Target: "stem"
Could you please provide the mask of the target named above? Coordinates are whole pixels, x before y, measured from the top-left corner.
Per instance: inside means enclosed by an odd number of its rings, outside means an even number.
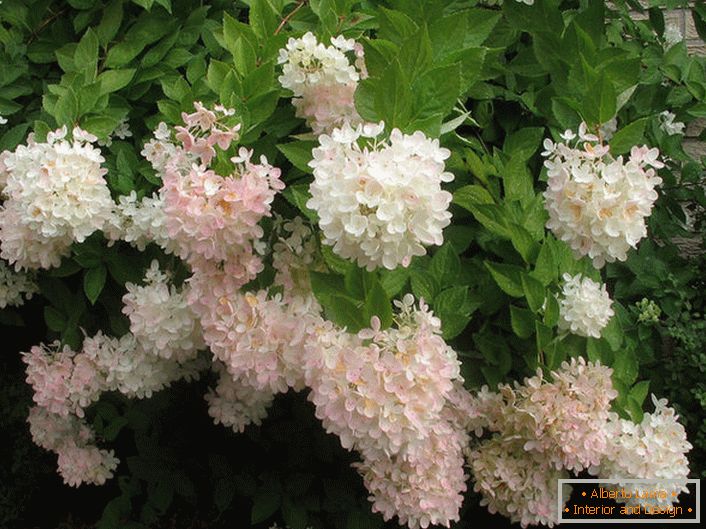
[[[307,2],[307,0],[299,0],[299,1],[293,10],[287,15],[283,18],[274,33],[274,35],[277,35],[291,19]]]
[[[27,44],[29,45],[36,39],[40,32],[44,30],[48,25],[62,15],[69,9],[66,7],[57,12],[52,14],[39,25],[32,33],[28,39]]]

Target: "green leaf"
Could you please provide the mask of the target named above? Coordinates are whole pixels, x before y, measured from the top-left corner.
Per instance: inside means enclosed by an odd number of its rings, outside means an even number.
[[[104,7],[100,23],[96,28],[96,32],[99,41],[102,46],[107,46],[110,41],[116,36],[123,19],[123,0],[113,0]]]
[[[93,29],[89,28],[79,42],[74,53],[74,61],[76,65],[89,75],[92,80],[95,77],[98,60],[99,39]]]
[[[535,318],[532,312],[526,309],[516,307],[510,304],[511,325],[514,333],[519,337],[523,339],[529,338],[535,332]]]
[[[331,305],[331,299],[335,296],[342,294],[345,290],[343,280],[339,275],[310,271],[309,274],[312,291],[319,302],[324,306]]]
[[[467,286],[455,286],[446,289],[439,293],[434,300],[434,310],[436,315],[441,319],[442,325],[442,334],[445,340],[449,340],[455,337],[464,330],[471,318],[472,313],[480,306],[480,302],[474,302],[469,299]]]
[[[97,79],[100,84],[100,95],[103,95],[115,92],[123,88],[129,84],[135,75],[136,69],[124,69],[122,70],[108,70],[100,74]]]
[[[411,270],[410,274],[412,291],[417,299],[423,299],[427,301],[433,300],[439,289],[438,280],[432,275],[429,272],[421,270]]]
[[[461,265],[460,260],[454,248],[450,243],[446,243],[439,249],[435,253],[431,260],[429,267],[429,271],[437,280],[442,287],[453,284],[459,273]]]
[[[44,308],[44,318],[48,328],[55,332],[62,332],[65,330],[67,321],[65,316],[59,310],[47,304]]]
[[[410,82],[406,74],[402,69],[399,62],[395,59],[387,68],[380,79],[380,82],[375,95],[375,107],[377,114],[385,121],[386,125],[390,130],[395,127],[405,129],[408,121],[412,114],[412,95],[410,87]]]
[[[83,286],[86,296],[92,305],[96,302],[106,283],[107,271],[106,267],[102,264],[98,266],[87,270],[84,275]]]
[[[355,333],[369,326],[370,321],[366,319],[361,308],[354,303],[350,298],[340,295],[335,295],[330,299],[330,303],[325,308],[327,317],[339,325],[345,327],[350,333]]]
[[[281,497],[278,492],[269,490],[262,490],[253,499],[253,505],[251,511],[251,523],[256,524],[264,521],[270,518],[279,508],[281,504]]]
[[[525,163],[525,160],[520,156],[516,156],[511,159],[509,163],[505,167],[503,173],[503,179],[506,199],[511,201],[516,200],[521,201],[534,197],[533,179]]]
[[[400,11],[396,11],[381,7],[379,11],[379,15],[378,19],[379,25],[379,37],[390,41],[399,43],[414,33],[418,28],[417,24],[409,17]]]
[[[426,71],[432,62],[432,50],[431,43],[426,25],[422,25],[418,30],[404,41],[399,51],[398,58],[401,69],[409,80],[413,81],[420,75]]]
[[[380,278],[380,282],[386,293],[389,298],[395,297],[406,285],[410,275],[409,269],[403,267],[399,267],[393,270],[388,270],[384,269],[379,271]]]
[[[546,286],[558,279],[558,268],[554,256],[550,242],[547,239],[541,246],[535,265],[535,269],[530,273],[536,278],[545,286]]]
[[[529,159],[538,149],[544,137],[544,127],[524,127],[506,137],[503,147],[503,151],[514,158],[518,158],[523,162]]]
[[[282,191],[282,194],[289,202],[300,210],[308,219],[314,223],[318,223],[318,216],[315,211],[312,210],[307,207],[307,202],[311,197],[308,184],[298,184],[294,185],[288,186]]]
[[[311,169],[308,164],[312,159],[312,150],[318,146],[318,142],[312,141],[297,141],[278,145],[277,144],[277,149],[298,169],[306,173],[311,173]]]
[[[375,279],[366,296],[365,303],[366,315],[370,317],[376,315],[380,320],[382,329],[388,328],[392,323],[393,317],[391,303],[382,285]]]
[[[492,197],[485,188],[478,185],[469,185],[460,188],[454,192],[453,202],[471,211],[471,207],[480,204],[493,204],[494,202]]]
[[[514,265],[484,261],[484,264],[499,287],[507,294],[513,297],[523,297],[524,295],[522,284],[523,269],[518,266]]]
[[[632,147],[641,143],[644,139],[644,134],[647,118],[642,118],[633,122],[617,131],[610,141],[610,148],[613,155],[617,156],[629,152]]]
[[[544,305],[546,297],[546,292],[544,287],[540,281],[525,273],[521,273],[521,282],[524,295],[526,298],[531,311],[536,313],[540,311]]]
[[[78,104],[78,100],[74,91],[69,87],[64,94],[59,97],[53,110],[53,114],[58,124],[72,126],[78,117],[79,108]]]
[[[615,89],[608,76],[603,72],[591,87],[590,86],[585,97],[585,102],[583,106],[584,116],[587,121],[590,125],[599,125],[605,123],[615,116],[617,104],[617,95]]]
[[[616,313],[610,320],[606,326],[602,329],[601,337],[609,343],[613,351],[617,351],[623,343],[624,333],[619,319]],[[617,301],[613,303],[617,305]]]
[[[650,380],[645,380],[636,383],[631,389],[629,393],[629,398],[632,398],[641,408],[648,394],[650,384]]]

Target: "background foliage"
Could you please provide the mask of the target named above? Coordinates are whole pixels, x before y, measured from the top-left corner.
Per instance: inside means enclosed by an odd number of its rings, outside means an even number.
[[[352,329],[363,327],[374,313],[388,326],[391,318],[390,299],[408,291],[427,300],[442,321],[444,334],[463,359],[463,374],[469,389],[524,377],[540,366],[553,369],[568,357],[580,354],[614,367],[618,412],[639,422],[648,391],[674,401],[695,446],[691,456],[694,477],[706,473],[706,409],[703,257],[688,259],[674,240],[703,238],[704,162],[684,152],[681,135],[667,135],[660,127],[659,114],[667,108],[685,123],[706,117],[706,78],[704,59],[688,55],[684,42],[666,46],[663,8],[686,4],[676,0],[650,1],[647,11],[635,1],[617,1],[611,10],[601,1],[536,0],[532,7],[511,0],[492,6],[456,1],[252,0],[248,2],[179,0],[3,0],[0,11],[0,114],[10,119],[0,135],[0,150],[15,148],[31,130],[39,136],[62,124],[77,124],[104,139],[126,118],[134,135],[103,148],[113,196],[136,190],[141,197],[160,186],[150,167],[137,153],[159,120],[175,125],[196,99],[235,107],[243,124],[241,141],[282,169],[287,189],[274,208],[284,214],[314,216],[304,206],[311,177],[307,165],[313,144],[277,80],[277,53],[289,36],[312,30],[322,39],[340,34],[364,40],[369,75],[356,92],[356,106],[364,119],[440,137],[453,154],[447,166],[454,174],[454,224],[444,232],[448,243],[405,269],[368,273],[322,249],[329,271],[312,274],[312,285],[329,318]],[[60,268],[39,274],[41,296],[20,311],[6,308],[0,314],[18,340],[5,349],[0,387],[3,466],[0,472],[0,526],[49,526],[146,527],[269,527],[274,520],[296,529],[382,527],[381,518],[371,515],[361,481],[347,465],[354,459],[322,431],[303,395],[280,397],[265,424],[238,436],[210,424],[202,397],[207,382],[180,384],[146,401],[131,401],[110,394],[90,409],[90,419],[101,438],[112,441],[123,462],[118,478],[101,490],[67,490],[57,484],[51,457],[31,445],[24,420],[30,399],[16,353],[48,336],[78,346],[84,328],[89,334],[102,327],[119,336],[129,328],[119,305],[126,281],[138,281],[151,258],[167,259],[153,248],[142,254],[121,243],[108,247],[99,233],[76,247]],[[575,261],[567,246],[544,231],[542,140],[585,121],[597,126],[617,116],[619,131],[610,141],[612,152],[622,154],[635,144],[655,145],[670,160],[646,239],[625,263],[607,265],[604,276],[615,301],[616,315],[600,340],[557,334],[558,305],[553,301],[561,272],[583,273],[597,280],[600,275],[587,260]],[[35,510],[46,490],[65,500],[65,509],[52,514]],[[652,299],[662,311],[657,321],[641,321],[638,301]],[[692,11],[697,30],[706,38],[706,11],[701,4]],[[464,506],[478,510],[472,493]],[[631,10],[648,15],[635,21]],[[470,515],[456,527],[470,526]]]

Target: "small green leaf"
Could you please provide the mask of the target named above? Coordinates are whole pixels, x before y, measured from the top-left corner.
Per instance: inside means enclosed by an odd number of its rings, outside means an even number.
[[[513,297],[520,297],[524,296],[524,292],[522,282],[523,269],[518,266],[500,263],[493,263],[485,260],[484,264],[491,274],[498,286],[507,294]]]
[[[429,273],[434,276],[442,287],[453,284],[459,273],[461,265],[460,260],[453,245],[449,243],[446,243],[436,251],[431,260],[429,268]]]
[[[279,508],[281,504],[281,496],[277,491],[263,490],[258,493],[253,499],[253,505],[251,511],[251,523],[256,524],[264,521],[270,518]]]
[[[136,70],[134,69],[123,69],[121,70],[109,70],[102,73],[98,76],[97,80],[100,84],[100,94],[103,95],[118,91],[128,85],[134,77]]]
[[[52,306],[46,305],[44,308],[44,318],[48,328],[55,332],[63,332],[65,329],[67,321],[65,316],[58,310]]]
[[[526,309],[516,307],[510,304],[511,325],[514,333],[519,337],[525,339],[529,338],[535,332],[535,318],[532,312]]]
[[[370,317],[376,315],[380,320],[382,330],[391,326],[393,317],[391,303],[382,285],[375,279],[366,296],[365,303],[366,315]]]
[[[107,274],[107,268],[102,264],[98,266],[87,270],[84,275],[83,285],[86,296],[92,305],[96,302],[105,285]]]
[[[277,149],[298,169],[306,173],[311,173],[311,169],[308,164],[312,159],[312,151],[319,143],[312,141],[297,141],[278,145],[277,144]]]
[[[546,296],[546,292],[544,287],[541,282],[526,273],[521,273],[521,282],[524,295],[532,312],[537,313],[543,308]]]
[[[647,121],[647,118],[642,118],[633,122],[617,131],[610,141],[610,148],[613,155],[617,156],[629,152],[632,147],[637,145],[644,140],[644,132]]]

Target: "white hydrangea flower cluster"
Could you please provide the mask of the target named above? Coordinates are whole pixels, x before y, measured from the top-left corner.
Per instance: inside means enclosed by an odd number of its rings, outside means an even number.
[[[21,145],[13,152],[6,151],[0,155],[0,185],[4,182],[3,195],[7,198],[0,213],[0,254],[18,269],[50,268],[59,265],[62,257],[68,254],[73,241],[80,242],[112,221],[114,203],[104,177],[107,171],[101,164],[105,161],[100,152],[92,144],[97,138],[75,127],[71,139],[66,139],[67,131],[65,127],[55,132],[49,132],[46,143],[37,143],[30,134],[26,145]]]
[[[324,244],[330,245],[335,253],[371,270],[383,266],[388,269],[409,265],[412,257],[426,254],[426,245],[441,245],[443,240],[442,230],[450,223],[451,213],[447,211],[453,195],[441,189],[441,182],[451,182],[455,176],[445,170],[444,162],[450,155],[450,150],[440,147],[438,139],[430,139],[418,131],[411,135],[404,134],[397,129],[393,129],[387,142],[380,138],[384,125],[360,125],[354,128],[347,124],[328,135],[321,135],[310,165],[313,169],[314,179],[310,187],[312,197],[306,205],[317,212]],[[363,140],[364,146],[360,147],[359,140]]]
[[[336,127],[349,123],[355,126],[362,121],[355,108],[354,95],[359,80],[367,76],[364,62],[362,45],[351,39],[346,39],[341,36],[331,39],[332,46],[327,46],[318,42],[313,33],[309,32],[299,39],[290,38],[285,48],[279,51],[278,63],[283,65],[279,82],[283,87],[292,91],[295,97],[293,101],[297,116],[305,119],[315,134],[332,131]],[[345,53],[354,52],[356,58],[353,65]]]
[[[164,199],[161,194],[155,193],[138,200],[137,193],[133,190],[127,195],[121,195],[115,207],[115,222],[111,225],[106,227],[106,234],[112,241],[121,240],[127,242],[139,250],[144,251],[148,244],[153,242],[160,246],[168,253],[175,253],[177,248],[175,243],[169,238],[166,225],[166,216],[164,212]]]
[[[145,284],[141,286],[129,282],[125,284],[127,292],[122,299],[124,306],[122,312],[130,319],[130,331],[145,349],[160,357],[183,362],[195,358],[200,350],[205,348],[199,322],[187,302],[187,294],[169,283],[167,274],[160,271],[158,261],[154,260],[146,273],[144,280]]]
[[[0,309],[10,306],[20,306],[24,304],[24,301],[32,298],[33,294],[38,292],[38,287],[31,273],[23,272],[16,272],[11,268],[2,260],[0,260]]]
[[[667,399],[658,399],[652,394],[652,401],[656,410],[652,413],[645,413],[641,423],[637,424],[614,415],[609,425],[609,445],[600,468],[599,477],[609,479],[655,479],[654,489],[667,491],[666,497],[650,498],[660,506],[670,506],[678,499],[672,493],[687,492],[686,481],[689,473],[688,460],[685,454],[693,447],[687,440],[685,428],[677,421],[678,417],[673,408],[667,406]],[[667,483],[659,480],[680,480],[682,483]],[[640,503],[638,498],[630,498],[627,502]]]
[[[567,130],[561,137],[566,143],[556,143],[545,138],[543,155],[548,159],[543,162],[548,171],[548,186],[544,194],[546,208],[549,213],[547,227],[560,239],[567,242],[577,257],[588,255],[596,268],[602,268],[606,262],[626,261],[629,248],[635,248],[638,242],[647,235],[646,222],[658,197],[655,187],[663,182],[654,171],[665,165],[659,160],[659,151],[645,146],[633,147],[627,161],[621,156],[614,158],[609,154],[609,147],[600,143],[598,136],[588,133],[586,124],[582,123],[579,129],[578,138],[574,132]]]
[[[112,145],[113,138],[117,138],[121,140],[128,138],[133,136],[132,131],[130,130],[128,121],[126,117],[123,117],[111,134],[104,140],[99,140],[97,145],[108,147]]]
[[[612,307],[612,301],[607,291],[605,284],[598,283],[587,277],[578,274],[574,276],[566,273],[562,276],[564,283],[562,289],[562,296],[559,300],[559,328],[580,336],[597,338],[601,337],[602,330],[614,315]]]
[[[675,122],[676,115],[673,113],[666,110],[659,114],[660,127],[666,134],[670,135],[683,134],[686,126],[683,122]]]
[[[166,359],[145,348],[130,332],[120,338],[109,337],[99,332],[95,336],[85,338],[83,345],[83,352],[99,369],[104,374],[107,390],[120,392],[130,398],[149,398],[155,393],[181,379],[191,380],[199,378],[199,372],[207,366],[201,358],[190,359],[182,363],[172,359]]]
[[[326,271],[326,268],[318,251],[317,240],[311,227],[307,225],[300,216],[287,221],[276,217],[274,231],[277,235],[277,239],[272,246],[272,265],[276,272],[273,284],[283,288],[285,298],[289,296],[312,296],[309,276],[309,271]]]
[[[2,125],[7,124],[8,120],[1,115],[0,116],[0,125]]]

